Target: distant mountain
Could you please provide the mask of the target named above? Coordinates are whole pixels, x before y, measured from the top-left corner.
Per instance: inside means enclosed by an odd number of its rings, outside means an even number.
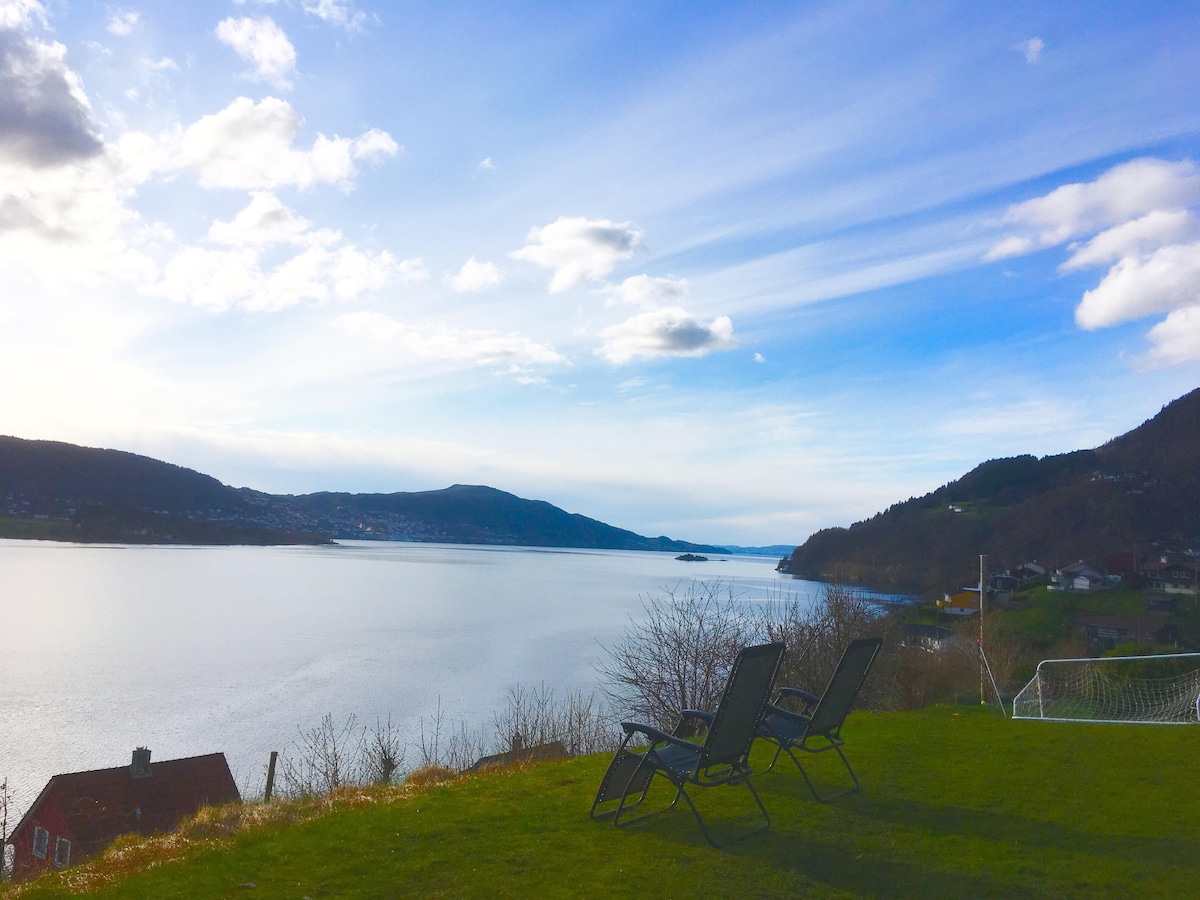
[[[785,571],[808,578],[842,578],[882,588],[910,590],[939,590],[968,584],[977,578],[979,554],[987,554],[993,566],[1015,565],[1035,559],[1052,566],[1084,559],[1097,563],[1116,553],[1200,547],[1200,388],[1176,400],[1140,427],[1098,448],[1039,458],[1030,455],[987,461],[959,479],[921,498],[912,498],[851,527],[820,530],[792,552]]]
[[[235,489],[198,472],[128,452],[87,448],[64,443],[0,437],[0,537],[112,542],[228,544],[318,543],[336,539],[376,539],[605,549],[722,552],[721,547],[644,536],[566,511],[543,501],[526,500],[490,487],[459,485],[436,491],[383,494],[320,493],[304,495],[272,495],[248,489]]]

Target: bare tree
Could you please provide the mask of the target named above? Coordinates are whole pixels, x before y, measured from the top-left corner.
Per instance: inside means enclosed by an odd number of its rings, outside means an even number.
[[[803,688],[819,694],[830,679],[845,648],[855,638],[871,635],[885,636],[890,630],[890,622],[882,613],[877,601],[862,590],[837,583],[825,583],[815,603],[804,604],[794,600],[769,606],[761,628],[770,640],[783,642],[787,648],[777,682],[783,685]],[[864,697],[870,696],[867,692],[872,685],[869,681],[864,687]]]
[[[643,599],[644,617],[631,621],[623,636],[613,647],[605,649],[607,659],[599,668],[609,683],[602,689],[617,709],[627,709],[633,716],[668,731],[676,727],[683,709],[712,709],[718,700],[736,653],[757,634],[757,624],[722,582],[692,582],[680,597],[677,588],[664,590],[665,596]]]

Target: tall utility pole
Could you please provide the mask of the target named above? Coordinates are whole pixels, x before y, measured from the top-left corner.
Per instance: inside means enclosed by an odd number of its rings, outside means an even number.
[[[978,640],[980,651],[980,704],[985,705],[985,659],[983,650],[984,630],[985,599],[986,595],[986,555],[980,555],[979,586],[979,635]]]

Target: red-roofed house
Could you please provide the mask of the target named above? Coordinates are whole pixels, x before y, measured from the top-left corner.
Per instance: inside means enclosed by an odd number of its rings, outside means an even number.
[[[239,801],[240,796],[223,753],[150,763],[150,750],[137,748],[130,766],[56,775],[51,778],[8,839],[15,849],[12,874],[15,881],[31,877],[50,866],[61,868],[98,853],[116,837],[129,833],[149,834],[173,830],[180,821],[207,806]]]

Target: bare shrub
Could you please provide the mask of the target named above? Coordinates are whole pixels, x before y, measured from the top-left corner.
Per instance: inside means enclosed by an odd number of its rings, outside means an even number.
[[[320,723],[307,731],[297,728],[298,736],[292,752],[282,755],[282,791],[286,796],[299,797],[323,796],[355,780],[357,765],[361,756],[362,735],[354,715],[350,715],[342,725],[336,725],[331,714],[327,714]]]
[[[421,769],[446,769],[458,772],[470,767],[475,761],[486,754],[487,740],[482,728],[468,726],[465,722],[450,723],[438,697],[437,711],[427,726],[423,716],[420,722],[420,744]]]
[[[374,728],[369,730],[364,729],[360,767],[362,779],[367,782],[379,784],[390,784],[396,772],[402,770],[405,759],[405,748],[395,727],[389,717],[384,724],[377,720]]]
[[[563,699],[557,700],[553,692],[542,683],[530,691],[519,684],[510,690],[505,711],[494,716],[496,752],[508,752],[560,740],[571,755],[584,755],[614,749],[619,742],[618,734],[611,719],[605,715],[594,692],[585,694],[581,691],[568,692]]]
[[[738,652],[758,634],[757,624],[727,588],[719,582],[692,582],[680,597],[677,589],[664,589],[665,596],[642,598],[644,613],[642,620],[632,620],[621,639],[612,648],[605,648],[607,659],[599,668],[608,683],[602,691],[617,708],[629,711],[636,718],[668,731],[676,727],[683,709],[712,709],[718,701],[730,668]]]

